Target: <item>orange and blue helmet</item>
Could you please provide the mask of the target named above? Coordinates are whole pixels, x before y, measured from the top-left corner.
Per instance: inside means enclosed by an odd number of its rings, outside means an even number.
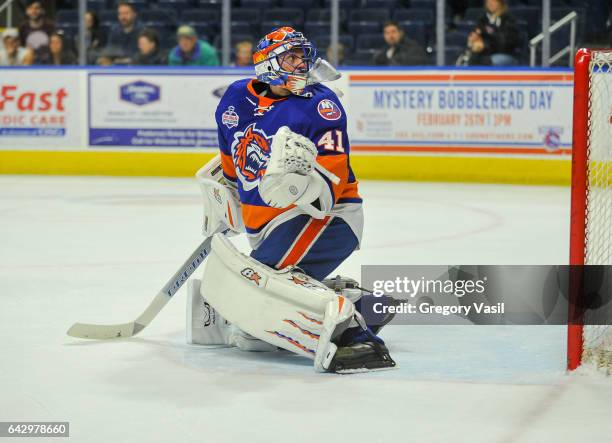
[[[290,90],[293,94],[302,95],[306,86],[308,75],[313,68],[318,54],[316,47],[301,33],[290,27],[282,27],[274,30],[260,40],[253,56],[257,79],[262,82],[272,85],[283,87]],[[286,62],[284,58],[292,54],[292,60],[298,60],[298,64]]]

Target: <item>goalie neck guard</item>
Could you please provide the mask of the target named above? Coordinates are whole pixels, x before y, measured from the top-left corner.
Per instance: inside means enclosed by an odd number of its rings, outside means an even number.
[[[340,74],[330,65],[317,57],[318,53],[316,47],[301,33],[290,27],[281,27],[273,31],[260,40],[253,57],[257,79],[264,83],[285,88],[295,95],[310,96],[305,90],[306,86],[323,81],[339,78]],[[330,68],[333,72],[330,75]]]

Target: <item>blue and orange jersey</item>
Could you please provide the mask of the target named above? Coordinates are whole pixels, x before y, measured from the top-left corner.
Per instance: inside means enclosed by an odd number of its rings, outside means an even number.
[[[277,99],[259,95],[254,88],[255,79],[244,79],[235,82],[227,89],[215,112],[224,176],[237,186],[242,206],[243,217],[247,233],[255,235],[273,220],[294,207],[278,209],[268,206],[259,195],[258,185],[265,172],[271,152],[273,136],[281,126],[288,126],[291,130],[308,138],[317,146],[318,152],[317,162],[340,178],[338,186],[325,178],[335,204],[348,203],[361,203],[356,179],[351,169],[349,160],[350,148],[347,132],[347,119],[345,111],[335,93],[322,84],[307,87],[312,97],[304,97],[293,95]]]

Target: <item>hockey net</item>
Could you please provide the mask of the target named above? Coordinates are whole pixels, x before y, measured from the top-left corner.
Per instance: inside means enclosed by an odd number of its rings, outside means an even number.
[[[612,265],[612,50],[580,50],[576,56],[574,83],[574,118],[572,172],[572,201],[570,259],[571,265]],[[612,372],[612,326],[605,325],[605,318],[610,313],[586,311],[583,315],[582,325],[570,325],[568,339],[568,367],[573,370],[582,363],[592,364],[608,373]],[[588,317],[598,315],[599,319]]]

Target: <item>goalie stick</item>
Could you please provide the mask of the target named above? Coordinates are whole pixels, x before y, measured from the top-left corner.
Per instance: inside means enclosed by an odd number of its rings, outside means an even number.
[[[145,328],[158,315],[161,310],[201,264],[209,254],[211,250],[212,237],[208,237],[202,242],[181,267],[164,286],[157,294],[153,300],[143,313],[134,321],[129,323],[109,325],[102,325],[79,323],[74,323],[66,333],[71,337],[90,339],[107,339],[131,337],[137,334]]]

